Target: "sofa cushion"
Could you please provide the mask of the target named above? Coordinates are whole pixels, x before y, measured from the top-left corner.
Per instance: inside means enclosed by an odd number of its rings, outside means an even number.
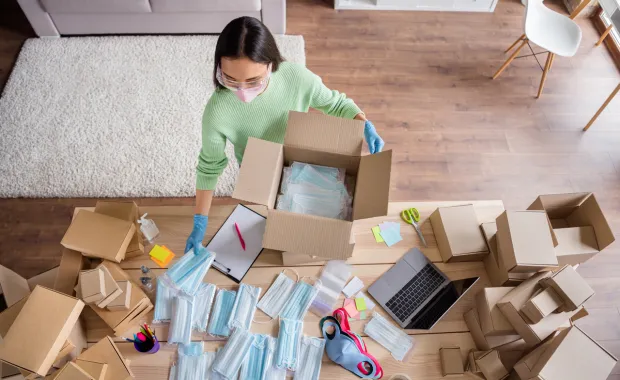
[[[153,12],[228,12],[251,11],[261,11],[261,0],[150,0]]]
[[[148,0],[41,0],[42,5],[48,13],[135,13],[147,13],[152,11]]]

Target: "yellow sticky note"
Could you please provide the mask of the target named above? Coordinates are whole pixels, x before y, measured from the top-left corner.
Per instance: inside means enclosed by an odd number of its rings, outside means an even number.
[[[152,249],[149,254],[152,260],[160,266],[160,267],[165,268],[172,260],[175,256],[167,247],[163,246],[155,245]]]
[[[367,309],[365,299],[360,297],[361,298],[356,298],[355,301],[356,307],[358,311],[363,311]]]
[[[384,241],[380,233],[380,229],[379,226],[372,227],[372,232],[377,243],[381,243],[384,242]]]

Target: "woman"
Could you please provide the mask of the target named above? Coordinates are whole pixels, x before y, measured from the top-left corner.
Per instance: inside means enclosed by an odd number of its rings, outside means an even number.
[[[203,115],[203,144],[197,168],[196,195],[196,204],[193,229],[187,241],[185,252],[201,244],[205,234],[214,189],[218,179],[228,162],[225,153],[225,145],[227,138],[234,145],[236,158],[241,162],[248,138],[253,137],[283,144],[289,110],[305,112],[311,107],[333,116],[356,119],[365,121],[364,136],[371,153],[381,152],[384,144],[372,124],[354,102],[338,92],[326,88],[320,78],[301,65],[285,62],[281,56],[272,34],[259,20],[251,17],[241,17],[230,22],[223,30],[216,45],[213,78],[216,90],[209,100]]]

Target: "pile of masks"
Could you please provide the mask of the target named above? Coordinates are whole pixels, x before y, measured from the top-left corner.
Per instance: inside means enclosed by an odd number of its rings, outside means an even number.
[[[298,162],[293,162],[291,166],[283,169],[280,191],[276,205],[276,209],[287,211],[336,219],[349,220],[351,216],[352,197],[345,185],[345,170],[341,169]]]

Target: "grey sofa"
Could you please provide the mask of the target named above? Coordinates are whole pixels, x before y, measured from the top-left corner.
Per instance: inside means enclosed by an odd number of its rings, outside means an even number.
[[[260,19],[273,33],[284,34],[286,26],[286,0],[17,0],[36,33],[42,37],[67,35],[104,34],[166,34],[189,33],[219,33],[228,22],[237,17],[250,16]]]

